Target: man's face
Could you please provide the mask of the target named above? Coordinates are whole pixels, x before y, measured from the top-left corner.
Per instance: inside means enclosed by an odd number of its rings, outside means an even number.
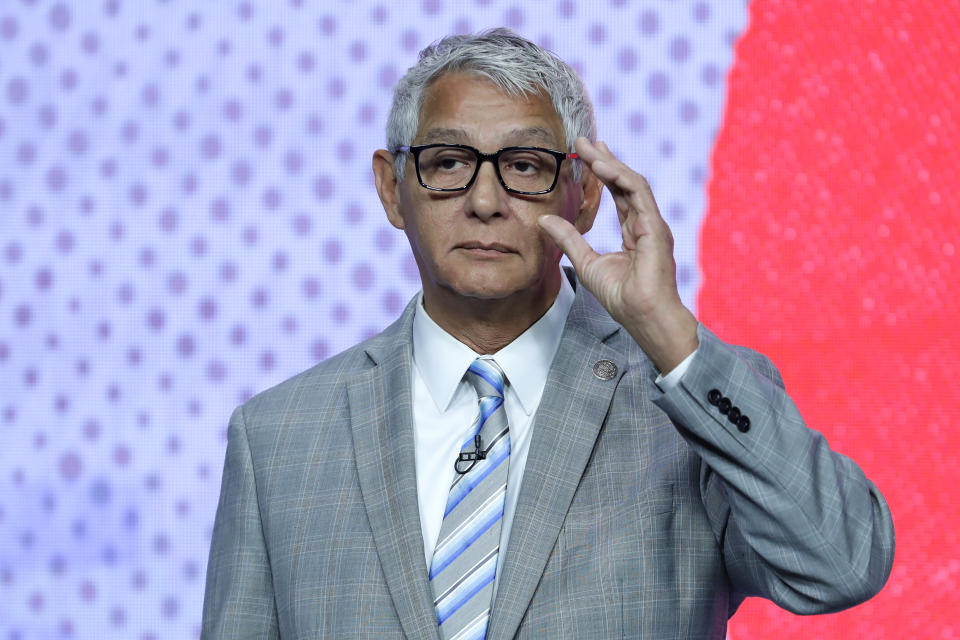
[[[540,297],[558,283],[557,268],[561,250],[539,229],[537,218],[549,212],[575,222],[582,233],[589,229],[593,215],[579,216],[584,191],[573,181],[571,160],[563,161],[556,188],[548,194],[530,196],[507,193],[498,180],[493,162],[483,162],[475,181],[467,191],[444,193],[427,190],[418,183],[412,155],[407,160],[405,178],[396,188],[396,207],[387,214],[393,224],[406,232],[420,271],[428,303],[435,296],[450,293],[467,298],[498,299],[520,293]],[[429,88],[422,107],[419,130],[413,144],[448,143],[468,145],[488,154],[508,146],[533,146],[562,151],[567,149],[562,123],[548,97],[521,98],[509,96],[487,80],[464,72],[441,75]]]

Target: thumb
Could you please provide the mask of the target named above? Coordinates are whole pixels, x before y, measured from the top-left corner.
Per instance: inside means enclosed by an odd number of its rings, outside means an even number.
[[[583,273],[584,267],[598,255],[572,224],[566,220],[556,215],[547,214],[538,219],[539,225],[568,257],[578,273]]]

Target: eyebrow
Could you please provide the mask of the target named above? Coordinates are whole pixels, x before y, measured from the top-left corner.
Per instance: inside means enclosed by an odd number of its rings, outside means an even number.
[[[532,141],[553,147],[559,146],[553,132],[543,127],[535,126],[524,128],[512,129],[501,138],[509,143],[502,146],[524,145]],[[465,130],[456,128],[444,128],[440,127],[427,130],[420,139],[419,144],[428,144],[442,142],[460,144],[471,144],[470,137]]]

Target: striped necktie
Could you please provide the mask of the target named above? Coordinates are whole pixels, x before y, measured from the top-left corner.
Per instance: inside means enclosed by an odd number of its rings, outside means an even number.
[[[451,487],[438,540],[430,567],[430,578],[441,637],[445,640],[471,640],[485,637],[493,593],[509,463],[510,445],[503,395],[504,376],[499,366],[491,359],[476,359],[469,368],[466,376],[479,394],[479,413],[456,461],[457,472]]]

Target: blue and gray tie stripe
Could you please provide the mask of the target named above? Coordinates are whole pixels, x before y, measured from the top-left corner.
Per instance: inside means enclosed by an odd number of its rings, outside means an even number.
[[[463,474],[457,474],[451,487],[438,541],[430,567],[430,577],[439,628],[443,640],[471,640],[485,637],[496,572],[505,493],[509,464],[510,441],[503,401],[504,375],[494,360],[478,359],[468,368],[466,376],[479,394],[479,414],[462,448],[463,452],[475,452],[475,435],[480,434],[482,446],[488,455]]]

